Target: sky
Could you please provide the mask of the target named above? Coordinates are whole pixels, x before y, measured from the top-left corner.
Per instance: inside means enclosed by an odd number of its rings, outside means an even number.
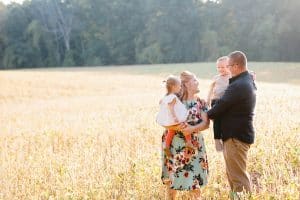
[[[0,2],[5,3],[3,4],[8,4],[12,2],[16,2],[21,3],[25,0],[0,0]]]

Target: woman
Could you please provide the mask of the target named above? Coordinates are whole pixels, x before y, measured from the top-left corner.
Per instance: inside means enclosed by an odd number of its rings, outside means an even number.
[[[187,120],[188,125],[182,126],[180,130],[176,130],[176,133],[172,141],[170,149],[171,155],[166,155],[164,151],[162,151],[163,166],[162,173],[162,181],[167,186],[169,198],[171,199],[175,199],[177,190],[186,190],[190,192],[194,199],[200,199],[201,194],[199,189],[207,184],[208,166],[207,158],[203,135],[200,131],[207,129],[209,125],[209,121],[206,114],[202,111],[203,103],[196,94],[199,92],[198,87],[199,83],[195,75],[190,72],[186,71],[181,73],[180,77],[182,84],[182,90],[181,99],[190,113]],[[193,148],[187,147],[186,144],[184,135],[187,135],[191,133]],[[162,137],[162,147],[164,150],[165,144],[166,131]]]

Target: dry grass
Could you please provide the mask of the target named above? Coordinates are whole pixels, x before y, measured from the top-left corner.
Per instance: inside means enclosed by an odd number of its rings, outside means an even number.
[[[0,71],[0,199],[164,199],[164,189],[160,180],[160,139],[163,130],[154,121],[158,101],[163,93],[163,89],[160,84],[163,77],[158,75],[136,75],[108,70],[46,71]],[[255,124],[257,135],[256,142],[251,148],[249,159],[249,170],[252,174],[255,191],[250,199],[300,199],[300,185],[300,85],[259,83]],[[215,152],[213,144],[212,129],[204,131],[210,164],[210,175],[209,184],[203,192],[204,199],[228,199],[228,188],[222,155]],[[201,80],[201,95],[206,96],[209,81]],[[180,193],[179,199],[186,199],[186,193]]]

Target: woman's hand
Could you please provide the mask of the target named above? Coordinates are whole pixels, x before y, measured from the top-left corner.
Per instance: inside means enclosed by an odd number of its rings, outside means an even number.
[[[191,134],[195,132],[201,131],[206,129],[209,128],[210,121],[208,117],[206,112],[202,111],[201,112],[200,114],[203,121],[200,124],[193,126],[186,123],[183,123],[180,125],[178,130],[182,132],[185,136]]]
[[[182,126],[181,132],[182,131],[184,135],[185,136],[192,134],[194,131],[195,133],[195,126],[192,126],[188,124],[185,124],[183,128]]]

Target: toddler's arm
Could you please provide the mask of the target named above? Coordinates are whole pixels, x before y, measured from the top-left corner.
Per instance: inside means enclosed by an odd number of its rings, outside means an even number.
[[[207,100],[208,105],[210,106],[211,104],[211,100],[213,89],[215,85],[215,81],[213,81],[210,86],[208,95]]]
[[[168,107],[172,116],[174,120],[174,122],[178,123],[179,121],[176,116],[175,112],[174,107],[176,103],[176,98],[174,98],[169,104],[168,102]]]

